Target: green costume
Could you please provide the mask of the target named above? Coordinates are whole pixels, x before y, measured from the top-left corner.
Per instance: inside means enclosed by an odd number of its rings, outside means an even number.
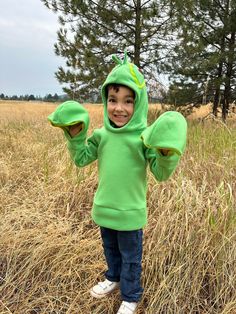
[[[149,127],[147,127],[148,98],[144,78],[135,65],[128,62],[126,55],[123,62],[116,57],[112,58],[117,62],[117,66],[111,71],[102,87],[102,97],[104,105],[104,127],[95,130],[91,136],[87,139],[87,131],[89,124],[89,117],[87,111],[77,102],[71,100],[61,104],[48,118],[53,126],[64,128],[70,154],[75,164],[79,167],[85,166],[98,159],[99,181],[98,188],[95,195],[92,211],[92,218],[98,225],[115,230],[135,230],[144,227],[147,221],[146,196],[147,184],[146,175],[148,163],[152,172],[158,181],[167,180],[174,170],[185,148],[187,124],[184,118],[180,113],[171,111],[163,114]],[[106,86],[112,83],[121,84],[127,86],[135,92],[135,100],[133,116],[127,124],[119,128],[114,127],[110,122],[107,113]],[[83,130],[76,136],[71,138],[66,127],[83,121]],[[168,156],[162,156],[157,148],[168,148],[172,153]]]

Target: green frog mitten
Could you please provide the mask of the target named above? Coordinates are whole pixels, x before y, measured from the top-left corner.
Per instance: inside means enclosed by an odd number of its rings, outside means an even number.
[[[48,119],[52,125],[53,126],[62,128],[64,132],[67,139],[70,140],[71,138],[69,131],[69,128],[76,125],[80,125],[79,129],[78,127],[79,132],[77,136],[76,137],[84,138],[84,135],[86,138],[86,134],[89,126],[89,116],[87,110],[79,103],[75,101],[66,101],[61,104],[57,107],[55,111],[48,116]]]
[[[95,135],[87,139],[87,132],[89,125],[89,116],[87,110],[79,103],[75,101],[66,101],[57,107],[55,111],[47,117],[49,121],[53,126],[63,129],[67,142],[67,147],[68,147],[71,158],[77,166],[84,166],[88,164],[97,159],[97,143]]]
[[[168,155],[172,155],[176,153],[177,155],[181,156],[184,151],[186,146],[187,128],[187,124],[185,119],[181,113],[173,111],[167,111],[160,116],[152,125],[148,127],[142,132],[141,137],[143,141],[145,146],[149,148],[155,148],[158,152],[162,149],[170,150],[169,151]]]

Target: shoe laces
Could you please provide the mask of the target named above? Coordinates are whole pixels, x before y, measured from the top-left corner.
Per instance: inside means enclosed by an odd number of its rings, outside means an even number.
[[[123,301],[119,310],[118,314],[122,314],[123,312],[124,311],[125,311],[124,313],[127,313],[127,309],[130,313],[134,313],[132,312],[136,309],[137,303],[135,302],[129,302]]]
[[[107,287],[112,285],[113,283],[114,282],[110,282],[110,281],[106,279],[105,281],[101,282],[98,283],[98,284],[102,289],[106,289]]]

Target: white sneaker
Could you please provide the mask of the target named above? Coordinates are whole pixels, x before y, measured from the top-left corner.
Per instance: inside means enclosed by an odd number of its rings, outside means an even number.
[[[118,282],[112,282],[106,279],[105,281],[101,282],[100,282],[96,285],[90,290],[90,294],[94,297],[99,299],[105,296],[113,291],[118,288],[119,284]]]
[[[134,302],[129,302],[123,301],[117,313],[118,314],[134,314],[136,309],[138,305],[138,303]]]

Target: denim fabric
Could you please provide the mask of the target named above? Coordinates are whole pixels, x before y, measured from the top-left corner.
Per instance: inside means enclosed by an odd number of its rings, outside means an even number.
[[[133,231],[118,231],[102,227],[101,228],[101,236],[102,236],[104,252],[106,260],[108,266],[108,270],[106,271],[105,276],[108,280],[115,282],[120,282],[121,297],[123,301],[132,302],[138,302],[141,298],[143,290],[141,285],[142,257],[142,239],[143,233],[142,229]]]

